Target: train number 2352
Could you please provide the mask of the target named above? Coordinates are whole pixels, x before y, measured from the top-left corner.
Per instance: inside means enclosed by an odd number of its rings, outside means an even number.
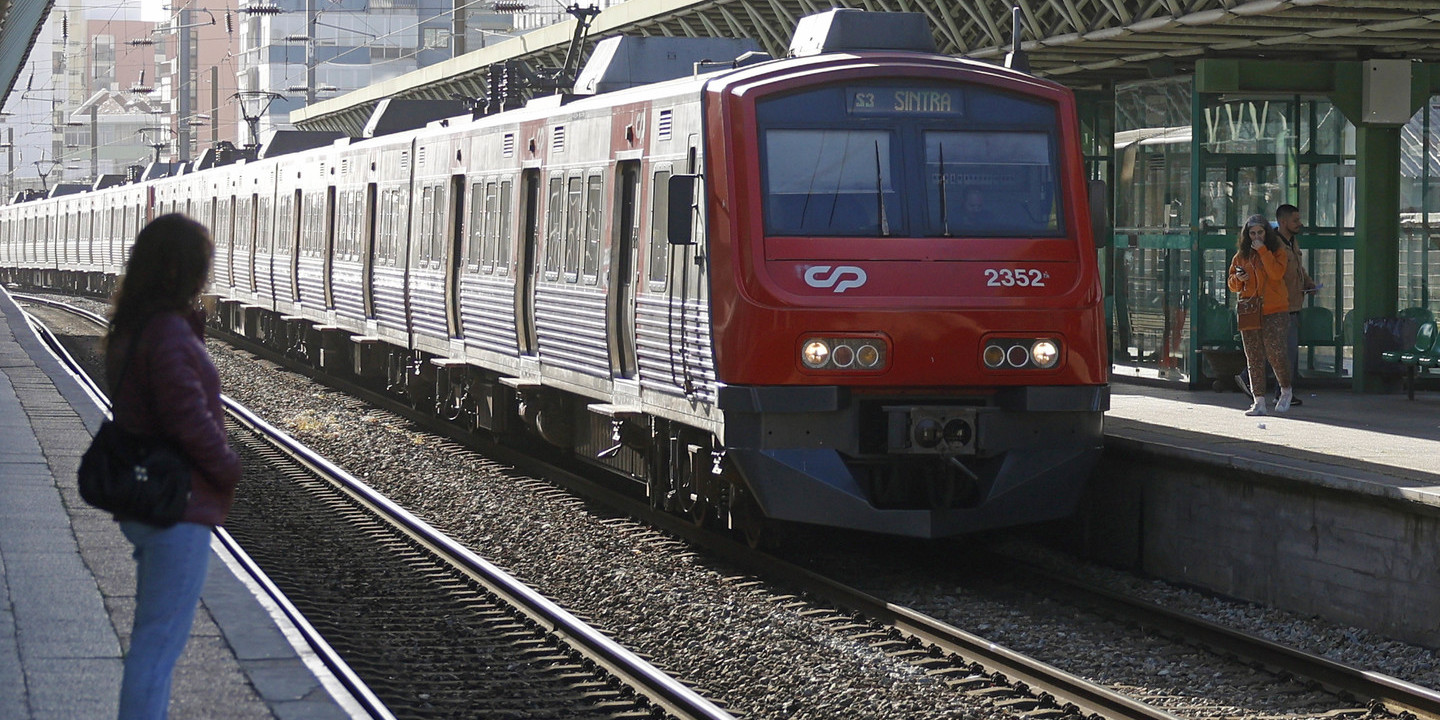
[[[1049,277],[1049,273],[1033,268],[985,268],[983,271],[986,278],[986,286],[993,287],[1044,287]]]

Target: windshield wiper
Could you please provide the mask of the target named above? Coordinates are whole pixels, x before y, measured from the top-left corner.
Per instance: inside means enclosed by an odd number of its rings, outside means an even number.
[[[939,179],[940,209],[942,218],[942,229],[944,237],[952,237],[948,223],[948,202],[945,164],[943,152],[943,142],[938,145],[939,155],[939,171],[940,175]]]
[[[884,199],[880,145],[879,141],[875,140],[875,147],[876,171],[876,187],[880,226],[881,237],[886,237],[890,236],[890,232]]]

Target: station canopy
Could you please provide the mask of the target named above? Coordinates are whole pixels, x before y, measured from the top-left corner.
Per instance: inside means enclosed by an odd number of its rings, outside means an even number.
[[[922,12],[928,17],[941,52],[1000,63],[1012,46],[1012,7],[1020,8],[1024,49],[1033,72],[1079,90],[1105,87],[1112,82],[1189,73],[1198,58],[1223,58],[1335,61],[1385,59],[1440,61],[1440,5],[1434,0],[1121,0],[980,0],[870,0],[834,4],[868,10]],[[435,99],[483,96],[485,68],[509,59],[539,67],[561,66],[576,21],[572,20],[526,34],[392,80],[314,105],[291,116],[301,127],[352,132],[363,125],[366,114],[384,97]],[[628,0],[605,9],[591,24],[588,46],[609,35],[752,38],[775,57],[785,53],[798,18],[830,8],[811,0],[712,0],[700,3],[669,0]]]
[[[54,0],[0,0],[0,107],[8,99]]]

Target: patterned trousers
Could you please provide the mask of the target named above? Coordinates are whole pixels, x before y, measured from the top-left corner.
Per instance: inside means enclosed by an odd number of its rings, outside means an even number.
[[[1291,319],[1287,311],[1263,315],[1261,329],[1241,331],[1242,342],[1247,361],[1253,397],[1264,397],[1266,393],[1266,381],[1265,364],[1268,359],[1281,388],[1290,387],[1292,383],[1292,370],[1288,357],[1288,337]]]

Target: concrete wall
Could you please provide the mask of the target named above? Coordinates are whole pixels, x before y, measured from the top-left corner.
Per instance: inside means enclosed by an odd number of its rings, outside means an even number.
[[[1440,508],[1327,487],[1325,482],[1270,475],[1217,459],[1205,463],[1192,456],[1180,459],[1148,444],[1109,438],[1105,456],[1095,473],[1078,526],[1090,559],[1127,568],[1175,583],[1206,589],[1227,596],[1365,628],[1392,638],[1440,649]]]

